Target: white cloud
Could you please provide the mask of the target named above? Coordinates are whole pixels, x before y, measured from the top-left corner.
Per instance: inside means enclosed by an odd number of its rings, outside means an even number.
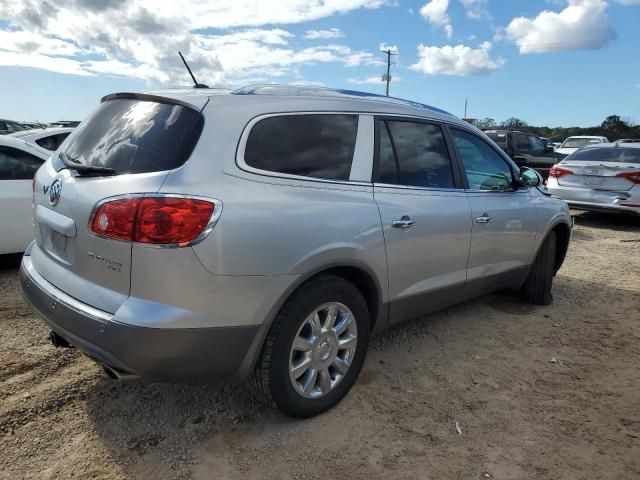
[[[606,13],[607,3],[603,0],[569,0],[567,5],[560,13],[546,10],[541,12],[534,18],[518,17],[513,19],[506,28],[506,37],[516,43],[521,54],[541,53],[553,51],[601,48],[616,37],[615,33]]]
[[[430,23],[437,26],[442,27],[445,31],[447,38],[451,38],[453,31],[450,18],[447,12],[449,4],[449,0],[431,0],[421,7],[420,14]]]
[[[335,39],[344,37],[344,33],[340,29],[336,28],[331,28],[324,30],[308,30],[305,34],[305,39]]]
[[[387,0],[285,0],[273,1],[235,0],[163,2],[147,0],[0,0],[0,21],[9,24],[0,28],[0,65],[26,66],[79,75],[107,74],[134,77],[154,83],[187,83],[188,77],[177,55],[178,49],[184,53],[200,81],[212,85],[233,85],[252,79],[263,80],[288,74],[297,75],[301,65],[329,62],[350,66],[383,64],[378,54],[353,49],[345,45],[326,45],[303,48],[290,46],[293,34],[283,28],[269,28],[264,25],[299,23],[363,8],[378,8]],[[335,39],[342,33],[337,29],[328,29]],[[218,30],[231,29],[221,34]]]
[[[640,0],[615,0],[615,2],[624,5],[640,5]]]
[[[454,75],[463,76],[489,73],[501,67],[505,64],[505,60],[501,58],[495,59],[491,59],[490,52],[492,45],[490,42],[484,42],[476,49],[463,45],[437,47],[421,45],[418,46],[418,62],[409,68],[428,75]]]
[[[470,18],[477,20],[491,17],[490,16],[487,10],[487,0],[459,0],[463,5],[466,11],[466,15]]]

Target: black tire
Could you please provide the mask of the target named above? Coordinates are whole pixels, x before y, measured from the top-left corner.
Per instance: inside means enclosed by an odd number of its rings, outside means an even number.
[[[555,274],[555,266],[557,242],[555,231],[551,231],[540,248],[530,272],[521,290],[521,297],[526,301],[536,305],[547,305],[551,304],[553,299],[552,292],[552,288],[553,278]]]
[[[361,293],[353,284],[337,276],[325,274],[317,277],[304,284],[289,298],[276,317],[266,338],[262,353],[255,367],[253,379],[255,390],[269,402],[274,402],[281,411],[292,417],[303,418],[314,416],[324,412],[336,405],[348,392],[356,381],[365,359],[369,340],[369,313],[367,305]],[[305,319],[318,307],[329,302],[340,302],[350,309],[355,319],[357,328],[357,344],[351,365],[341,381],[326,394],[318,398],[305,398],[295,390],[289,377],[289,358],[293,341]]]

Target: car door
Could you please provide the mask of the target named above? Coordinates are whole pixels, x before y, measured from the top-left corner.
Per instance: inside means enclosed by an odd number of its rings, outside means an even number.
[[[518,166],[531,166],[533,160],[532,155],[531,148],[527,134],[520,132],[512,132],[513,152],[511,157]]]
[[[467,197],[471,207],[472,227],[471,245],[467,270],[467,284],[464,297],[469,297],[481,294],[516,283],[525,276],[532,261],[536,230],[536,211],[528,188],[514,188],[514,168],[498,151],[493,149],[483,138],[471,131],[451,127],[450,131],[457,157],[462,168]]]
[[[470,207],[462,186],[459,171],[453,166],[451,153],[446,143],[443,128],[436,123],[393,117],[376,119],[376,150],[374,166],[374,197],[378,206],[384,234],[387,258],[391,323],[416,316],[451,303],[459,297],[466,280],[466,268],[470,245],[471,230]]]
[[[28,243],[34,238],[32,219],[32,180],[35,173],[42,164],[43,159],[17,148],[5,146],[0,146],[0,211],[0,254],[17,253],[23,252]]]

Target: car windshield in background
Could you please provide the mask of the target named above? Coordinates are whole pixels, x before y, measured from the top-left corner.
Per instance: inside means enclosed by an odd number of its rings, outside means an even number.
[[[491,133],[487,133],[487,136],[497,144],[502,146],[506,146],[507,144],[507,134],[505,133],[497,133],[493,132]]]
[[[621,163],[629,163],[640,164],[640,148],[634,148],[614,147],[612,148],[592,148],[578,151],[567,157],[566,161],[614,162]]]
[[[64,156],[70,162],[85,166],[112,169],[116,174],[139,173],[161,171],[177,168],[185,163],[191,154],[201,134],[204,122],[202,115],[197,110],[181,105],[136,99],[114,99],[103,102],[90,118],[71,136],[64,147]]]
[[[561,148],[581,148],[587,145],[596,144],[602,143],[597,139],[575,138],[577,139],[568,139],[562,144]]]

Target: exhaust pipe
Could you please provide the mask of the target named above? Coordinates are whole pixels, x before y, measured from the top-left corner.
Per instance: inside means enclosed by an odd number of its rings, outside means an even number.
[[[124,382],[134,381],[140,378],[136,375],[111,367],[105,364],[101,364],[102,367],[106,375],[112,379],[117,381]]]
[[[48,338],[50,342],[54,347],[59,348],[75,348],[69,342],[55,332],[54,331],[50,331]]]

